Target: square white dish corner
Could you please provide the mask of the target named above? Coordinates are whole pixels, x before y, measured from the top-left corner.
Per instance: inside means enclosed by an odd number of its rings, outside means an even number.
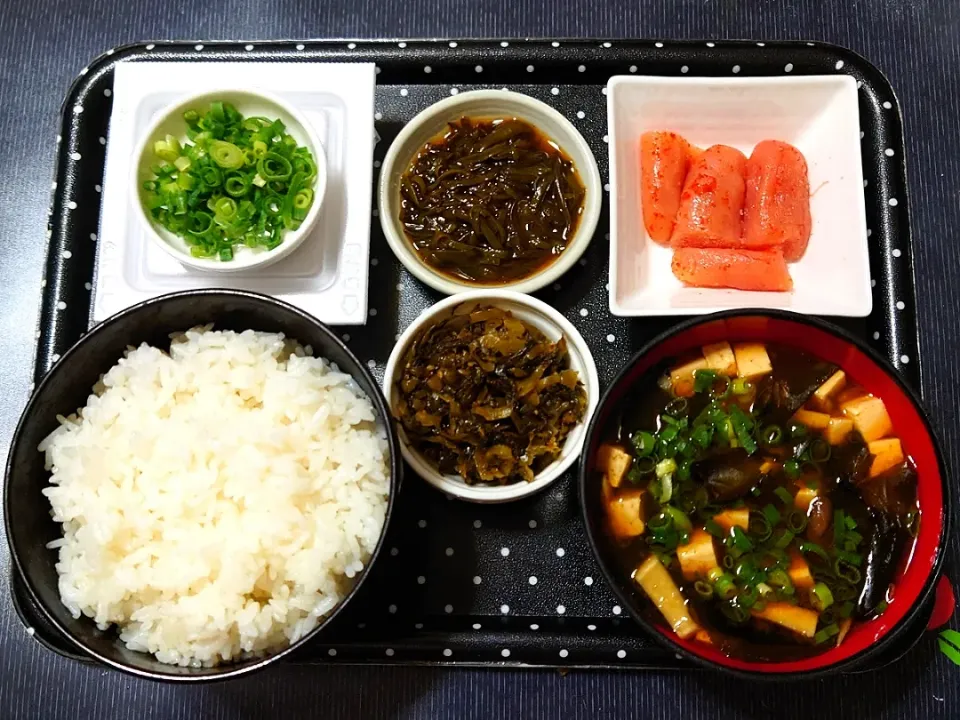
[[[616,316],[693,315],[738,308],[784,309],[806,314],[861,317],[871,313],[872,301],[861,156],[859,112],[856,82],[850,75],[740,78],[615,76],[609,80],[607,92],[611,194],[610,274],[610,310]],[[765,139],[783,140],[797,147],[807,160],[811,193],[812,235],[805,255],[790,267],[794,291],[782,293],[686,287],[671,273],[671,249],[658,245],[647,234],[643,225],[640,183],[640,138],[643,132],[673,130],[701,149],[716,144],[731,145],[749,156],[756,144]]]
[[[267,294],[288,302],[330,324],[364,324],[367,318],[374,113],[375,69],[373,63],[284,63],[280,73],[275,62],[226,63],[146,62],[122,62],[116,67],[103,187],[103,199],[91,312],[91,325],[140,301],[178,290],[212,287],[242,289]],[[303,244],[285,258],[270,266],[232,273],[207,273],[186,267],[152,242],[134,210],[129,180],[140,137],[159,113],[186,95],[223,89],[225,78],[235,78],[234,84],[247,90],[268,92],[294,105],[314,129],[326,153],[328,178],[320,217]]]

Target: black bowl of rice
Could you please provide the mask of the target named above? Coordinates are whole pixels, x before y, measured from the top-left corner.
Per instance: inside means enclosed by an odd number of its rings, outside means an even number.
[[[401,462],[385,402],[371,373],[326,326],[302,311],[263,295],[229,290],[198,290],[167,295],[135,305],[98,325],[70,349],[38,385],[17,427],[8,459],[4,492],[4,518],[14,564],[30,596],[52,626],[94,659],[136,675],[170,681],[198,681],[229,678],[255,670],[290,653],[329,625],[362,584],[381,547],[400,480]]]

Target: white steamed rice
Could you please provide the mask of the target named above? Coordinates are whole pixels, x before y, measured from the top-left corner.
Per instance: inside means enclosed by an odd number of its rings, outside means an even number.
[[[59,549],[59,589],[62,601],[76,618],[86,614],[103,629],[115,624],[128,648],[153,654],[163,663],[204,666],[284,646],[306,634],[341,601],[377,544],[385,519],[389,483],[387,436],[376,428],[373,406],[346,374],[278,334],[221,332],[199,327],[175,339],[169,354],[145,344],[127,353],[103,378],[78,414],[65,419],[39,446],[53,475],[46,494],[65,536],[50,545]]]

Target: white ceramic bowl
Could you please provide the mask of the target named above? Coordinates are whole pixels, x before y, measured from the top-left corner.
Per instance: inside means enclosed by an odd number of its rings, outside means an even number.
[[[559,458],[537,474],[532,482],[500,486],[485,486],[469,485],[458,475],[443,475],[417,451],[411,447],[403,429],[398,422],[397,429],[402,455],[419,476],[441,491],[465,500],[482,503],[501,503],[532,495],[548,486],[567,470],[580,454],[587,426],[599,400],[599,384],[596,367],[590,349],[577,329],[556,310],[540,300],[518,292],[495,289],[485,289],[466,292],[444,299],[426,310],[404,331],[391,352],[386,366],[383,385],[384,393],[391,410],[395,407],[396,395],[394,384],[399,365],[411,341],[422,330],[454,314],[481,305],[492,305],[509,311],[516,317],[536,328],[556,342],[562,335],[567,341],[571,369],[577,370],[587,395],[587,406],[583,420],[568,436]]]
[[[806,314],[863,317],[873,308],[861,157],[858,93],[854,76],[839,74],[818,76],[732,78],[615,76],[609,80],[607,97],[611,194],[610,273],[610,311],[617,316],[692,315],[746,307],[789,310]],[[671,129],[702,149],[718,143],[733,146],[749,156],[756,144],[765,139],[785,140],[798,148],[806,158],[810,183],[812,226],[809,245],[803,257],[788,267],[795,284],[791,292],[764,292],[686,287],[671,272],[672,250],[650,240],[643,225],[640,187],[639,144],[643,132]]]
[[[478,90],[459,94],[431,105],[406,124],[389,148],[382,165],[379,186],[379,217],[386,239],[398,259],[416,277],[438,291],[450,294],[481,288],[511,289],[520,292],[533,292],[553,282],[576,263],[592,239],[600,213],[603,189],[594,155],[578,130],[560,113],[545,103],[517,92],[498,90]],[[443,131],[447,124],[464,116],[486,118],[518,118],[532,124],[552,140],[570,157],[586,189],[583,212],[573,236],[564,252],[551,264],[525,279],[501,284],[478,284],[452,278],[433,269],[421,260],[404,234],[400,219],[399,180],[413,159],[426,143]]]
[[[225,89],[188,96],[160,112],[144,134],[137,147],[137,159],[131,175],[131,200],[148,236],[163,250],[185,265],[206,271],[219,272],[233,272],[271,264],[292,253],[307,237],[318,219],[327,183],[326,156],[322,145],[310,123],[289,103],[267,93],[242,90]],[[182,116],[187,109],[206,110],[210,103],[217,100],[232,103],[243,116],[260,116],[283,121],[288,133],[301,145],[309,148],[317,167],[317,175],[314,182],[314,201],[298,229],[284,232],[281,244],[272,250],[252,249],[242,246],[235,248],[234,258],[226,262],[211,258],[196,258],[191,255],[187,243],[180,237],[162,227],[151,218],[142,201],[143,182],[154,177],[149,168],[158,162],[153,153],[153,143],[169,134],[183,142],[187,140],[186,132],[187,126]]]

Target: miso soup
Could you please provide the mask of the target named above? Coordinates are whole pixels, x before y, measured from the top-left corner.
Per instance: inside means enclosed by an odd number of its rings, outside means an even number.
[[[915,470],[896,434],[883,400],[866,392],[839,368],[786,345],[721,342],[670,362],[647,375],[624,401],[598,452],[597,466],[603,474],[601,488],[607,530],[612,536],[624,581],[635,582],[651,601],[648,610],[657,623],[665,621],[679,637],[711,645],[728,655],[748,660],[784,661],[814,655],[842,643],[853,624],[883,613],[891,599],[893,577],[906,558],[919,526]]]

